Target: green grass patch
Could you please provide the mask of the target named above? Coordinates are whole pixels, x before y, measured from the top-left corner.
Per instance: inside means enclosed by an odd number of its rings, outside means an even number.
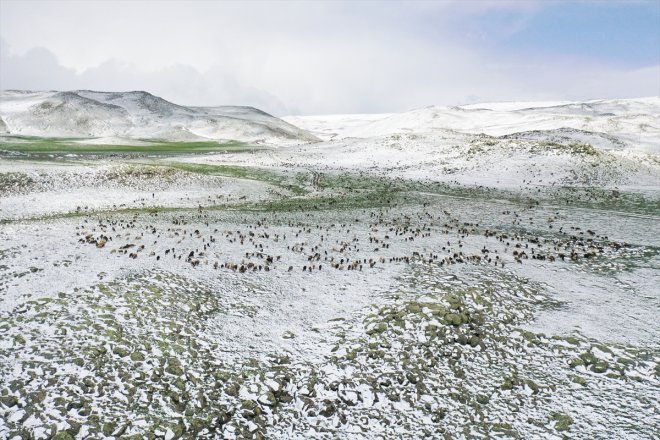
[[[191,173],[251,180],[266,182],[290,191],[298,195],[304,195],[308,192],[295,177],[291,178],[277,172],[262,168],[231,165],[223,165],[176,162],[169,162],[165,163],[145,163],[141,164],[158,167],[166,167],[171,169],[175,169]]]
[[[376,208],[391,206],[405,202],[413,203],[417,201],[412,197],[402,198],[400,192],[389,192],[388,191],[366,191],[354,192],[347,194],[333,194],[316,197],[301,197],[238,205],[231,207],[236,210],[251,211],[278,212],[303,212],[337,210]]]
[[[583,156],[597,156],[601,155],[601,152],[588,143],[575,142],[567,144],[549,141],[538,141],[528,149],[533,153],[541,153],[548,152],[565,153]]]
[[[331,190],[364,191],[422,193],[487,201],[501,200],[524,205],[556,205],[580,208],[606,210],[647,215],[660,215],[660,199],[657,192],[633,192],[591,187],[546,187],[540,192],[526,192],[483,186],[472,186],[439,182],[395,179],[357,174],[328,174],[318,176],[316,185],[321,188]]]
[[[158,141],[145,141],[140,145],[130,145],[88,144],[72,138],[45,138],[8,136],[0,138],[0,150],[17,153],[21,153],[31,158],[38,158],[44,156],[61,156],[70,155],[93,156],[126,155],[154,155],[169,156],[187,154],[199,154],[228,151],[237,152],[250,151],[263,148],[236,141],[219,142],[211,141],[180,142]]]
[[[319,211],[375,208],[391,206],[403,203],[412,204],[421,202],[411,194],[406,194],[404,198],[401,193],[373,191],[366,191],[347,194],[335,194],[317,197],[293,197],[277,200],[241,203],[229,203],[213,205],[204,207],[204,211],[233,211],[256,212],[306,212]],[[78,218],[87,218],[97,216],[122,215],[153,215],[169,213],[190,213],[198,211],[199,207],[128,207],[93,210],[78,209],[80,210],[16,219],[6,219],[0,220],[0,224],[7,224]]]

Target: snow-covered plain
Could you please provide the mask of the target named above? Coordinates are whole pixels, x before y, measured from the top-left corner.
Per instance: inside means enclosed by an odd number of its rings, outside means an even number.
[[[0,405],[0,438],[368,438],[655,438],[660,428],[660,327],[656,321],[660,307],[660,148],[660,98],[579,102],[481,104],[459,107],[431,107],[398,114],[287,117],[282,121],[256,110],[236,107],[184,108],[141,92],[117,93],[81,92],[3,92],[0,115],[10,134],[0,140]],[[272,147],[198,152],[147,150],[154,140],[194,139],[233,140]],[[26,135],[85,138],[51,144]],[[135,153],[110,148],[128,143],[136,146]]]

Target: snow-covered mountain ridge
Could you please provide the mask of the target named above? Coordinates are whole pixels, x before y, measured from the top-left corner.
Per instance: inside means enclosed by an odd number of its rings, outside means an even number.
[[[71,91],[20,91],[11,90],[0,92],[0,132],[15,135],[84,138],[107,138],[110,144],[117,138],[124,140],[139,139],[154,139],[172,141],[207,140],[235,140],[248,142],[279,143],[300,143],[317,141],[316,137],[309,133],[253,107],[228,106],[210,107],[192,107],[178,105],[143,91],[121,92],[101,92],[85,90]]]

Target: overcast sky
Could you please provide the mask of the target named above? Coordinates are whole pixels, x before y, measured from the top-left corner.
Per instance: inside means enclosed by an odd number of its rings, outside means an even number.
[[[551,1],[319,2],[110,1],[0,0],[0,89],[88,89],[112,91],[145,90],[182,105],[252,105],[277,115],[294,114],[393,112],[435,104],[448,105],[499,100],[570,100],[660,95],[660,1],[631,1],[571,2]]]

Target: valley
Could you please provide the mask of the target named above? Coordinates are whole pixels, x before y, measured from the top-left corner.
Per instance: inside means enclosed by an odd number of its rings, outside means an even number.
[[[176,105],[141,91],[122,94],[79,92],[4,92],[0,113],[6,132],[0,141],[0,438],[256,438],[654,438],[660,425],[659,275],[660,271],[660,102],[659,98],[559,103],[504,103],[419,109],[399,114],[272,117],[256,109],[232,107],[192,108]]]

